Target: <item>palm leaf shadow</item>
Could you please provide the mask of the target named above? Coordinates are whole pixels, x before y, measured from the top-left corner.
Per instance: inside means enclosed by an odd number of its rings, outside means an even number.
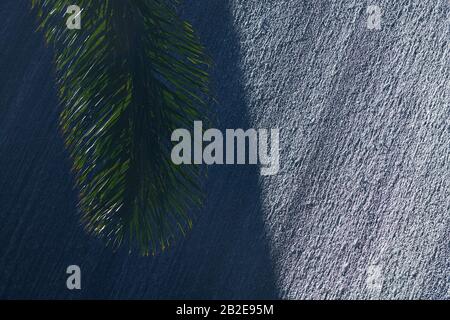
[[[51,75],[52,56],[50,50],[43,46],[42,34],[32,32],[36,27],[25,2],[13,0],[4,0],[1,5],[8,10],[0,10],[0,18],[7,14],[13,19],[5,19],[7,33],[19,34],[21,45],[15,45],[11,36],[5,45],[7,54],[0,63],[1,75],[7,85],[7,93],[0,101],[8,104],[8,113],[3,119],[2,131],[4,135],[0,141],[1,160],[0,203],[0,216],[2,220],[0,258],[0,297],[46,298],[276,298],[277,294],[272,266],[261,213],[257,168],[250,166],[220,166],[212,168],[209,177],[207,202],[187,237],[170,250],[155,257],[141,257],[129,254],[126,250],[112,251],[85,233],[80,225],[76,209],[76,193],[72,190],[73,180],[69,174],[70,162],[57,126],[58,120],[57,92]],[[249,127],[239,65],[239,45],[226,0],[188,0],[183,13],[191,20],[216,64],[213,73],[218,102],[218,120],[221,128]],[[83,273],[83,290],[76,292],[67,290],[65,286],[65,268],[71,264],[80,265]],[[15,56],[21,56],[21,61],[15,61]]]

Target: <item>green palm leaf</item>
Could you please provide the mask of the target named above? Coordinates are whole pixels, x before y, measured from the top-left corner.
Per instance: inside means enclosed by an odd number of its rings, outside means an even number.
[[[77,5],[83,9],[81,30],[66,29],[64,13],[71,2],[59,0],[32,0],[47,39],[55,48],[58,84],[64,109],[61,116],[61,125],[67,147],[73,159],[80,196],[80,206],[87,229],[115,246],[126,243],[132,248],[136,244],[144,256],[169,245],[179,231],[183,233],[192,226],[187,212],[194,206],[200,205],[202,196],[199,180],[202,176],[201,170],[195,166],[175,166],[170,159],[172,144],[170,139],[173,129],[192,126],[194,120],[206,120],[206,100],[209,94],[208,87],[207,60],[191,26],[176,15],[174,0],[77,0]]]

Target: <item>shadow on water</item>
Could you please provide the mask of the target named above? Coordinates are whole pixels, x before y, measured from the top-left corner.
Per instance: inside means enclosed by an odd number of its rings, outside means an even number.
[[[1,27],[0,43],[2,47],[0,65],[0,108],[3,114],[0,120],[0,274],[0,297],[15,298],[182,298],[277,298],[271,260],[261,215],[257,168],[253,166],[216,166],[209,173],[207,203],[187,238],[168,251],[158,256],[145,258],[130,255],[124,250],[115,253],[84,233],[79,223],[70,165],[57,126],[59,113],[52,70],[51,53],[43,45],[42,34],[32,32],[36,26],[25,1],[5,0],[0,5],[0,19],[6,23]],[[218,103],[219,128],[245,128],[249,126],[239,67],[239,44],[228,9],[227,0],[190,0],[185,2],[184,13],[193,23],[215,63],[213,74]],[[65,286],[67,265],[78,264],[82,270],[82,291],[68,291]]]

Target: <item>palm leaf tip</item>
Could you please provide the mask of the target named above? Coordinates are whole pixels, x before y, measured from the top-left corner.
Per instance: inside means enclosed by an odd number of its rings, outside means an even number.
[[[82,30],[69,30],[65,28],[64,15],[68,2],[58,0],[32,0],[40,19],[40,27],[55,50],[57,73],[61,101],[64,108],[60,120],[66,144],[74,163],[80,195],[80,207],[83,213],[82,219],[88,230],[116,246],[127,243],[133,248],[137,245],[142,254],[147,255],[170,245],[178,232],[185,233],[193,224],[187,213],[201,202],[202,194],[199,183],[203,172],[195,166],[176,166],[171,162],[170,153],[172,147],[171,134],[174,129],[191,126],[194,120],[207,120],[209,92],[207,68],[208,60],[191,26],[177,16],[171,0],[112,0],[102,1],[78,0],[78,6],[83,7]]]

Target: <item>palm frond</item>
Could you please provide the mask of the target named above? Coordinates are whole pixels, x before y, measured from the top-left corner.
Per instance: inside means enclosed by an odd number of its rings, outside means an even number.
[[[61,125],[67,147],[73,159],[80,196],[80,207],[83,213],[82,219],[88,230],[116,246],[127,242],[132,249],[136,244],[142,254],[146,255],[169,245],[179,231],[183,233],[192,226],[188,213],[191,207],[201,205],[202,193],[199,183],[203,172],[195,166],[175,166],[170,159],[172,144],[170,139],[173,129],[191,127],[194,120],[206,120],[208,92],[207,58],[191,26],[178,17],[174,7],[176,0],[77,0],[77,4],[82,10],[82,30],[70,30],[66,28],[66,9],[72,3],[60,0],[31,0],[39,18],[40,26],[55,51],[58,82],[62,104]]]

